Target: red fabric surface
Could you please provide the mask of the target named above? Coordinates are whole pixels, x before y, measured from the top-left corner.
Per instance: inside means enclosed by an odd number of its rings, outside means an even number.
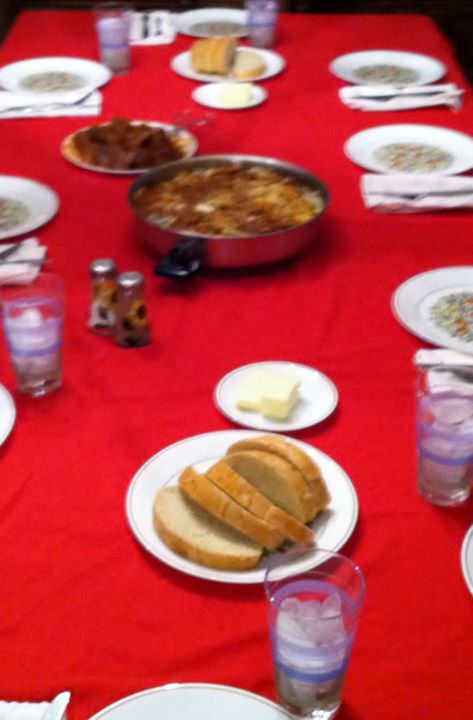
[[[360,500],[360,521],[345,551],[364,568],[367,593],[339,720],[442,717],[446,720],[472,717],[473,602],[463,581],[459,561],[460,542],[472,521],[472,504],[455,511],[434,508],[418,497],[415,487],[412,354],[422,343],[399,327],[390,310],[390,295],[404,279],[430,268],[471,263],[471,215],[381,216],[363,209],[358,186],[361,171],[343,156],[342,143],[357,130],[384,123],[420,122],[469,131],[473,122],[471,92],[461,113],[438,109],[387,114],[351,112],[336,97],[341,83],[328,72],[328,62],[341,53],[370,48],[406,49],[432,55],[446,62],[449,80],[465,84],[449,46],[429,20],[419,16],[283,16],[277,50],[287,58],[287,71],[265,83],[270,95],[267,104],[247,112],[217,113],[215,123],[198,131],[201,152],[249,152],[278,157],[303,165],[327,181],[333,199],[314,248],[298,260],[270,272],[206,273],[189,283],[177,284],[152,276],[153,261],[136,242],[126,196],[130,180],[86,172],[65,163],[58,149],[64,136],[89,123],[89,118],[2,120],[0,126],[2,173],[31,177],[47,183],[61,194],[59,216],[36,234],[48,245],[54,268],[66,280],[67,308],[63,389],[42,400],[15,396],[19,415],[13,434],[0,450],[0,697],[9,700],[42,700],[67,687],[73,694],[69,718],[77,720],[132,692],[171,682],[212,682],[236,686],[275,698],[262,587],[227,586],[187,577],[163,565],[143,551],[126,526],[124,496],[135,470],[158,449],[189,435],[233,427],[213,406],[211,390],[224,373],[246,362],[277,358],[303,362],[325,371],[340,388],[340,409],[326,422],[296,435],[331,455],[352,477]],[[121,268],[144,271],[155,342],[140,350],[124,350],[86,331],[89,261],[100,256],[114,256]],[[118,115],[169,121],[184,107],[199,111],[189,96],[196,84],[173,74],[169,59],[189,45],[188,37],[168,46],[133,49],[133,71],[104,87],[103,119]],[[97,56],[92,15],[85,12],[26,12],[19,17],[0,54],[3,63],[41,55]],[[0,379],[13,392],[13,375],[3,338]]]

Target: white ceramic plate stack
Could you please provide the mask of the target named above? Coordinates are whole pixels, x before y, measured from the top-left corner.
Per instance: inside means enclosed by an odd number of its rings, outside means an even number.
[[[177,29],[179,33],[199,38],[202,37],[213,37],[214,33],[203,32],[194,26],[204,23],[234,23],[242,26],[242,30],[231,34],[231,36],[238,37],[244,37],[247,33],[246,27],[247,17],[247,11],[228,8],[202,8],[200,9],[187,11],[177,15]],[[216,36],[222,35],[217,32]]]
[[[402,85],[425,85],[436,81],[445,75],[446,69],[442,62],[422,54],[408,52],[381,50],[370,50],[343,55],[335,59],[329,66],[332,73],[339,78],[354,84],[369,84],[358,77],[356,73],[361,68],[383,65],[388,65],[416,72],[416,79]]]
[[[7,65],[0,69],[0,86],[12,92],[30,93],[35,96],[40,95],[58,101],[69,93],[88,87],[92,90],[101,86],[108,82],[111,77],[111,72],[106,66],[96,62],[80,58],[62,57],[40,57],[17,62]],[[82,86],[70,91],[65,90],[39,93],[32,90],[25,90],[21,83],[28,77],[37,74],[50,72],[69,74],[77,76],[84,82]]]
[[[468,588],[473,596],[473,525],[467,533],[462,544],[461,557],[461,565],[464,578]]]
[[[0,175],[0,198],[19,202],[26,206],[28,213],[24,220],[8,229],[0,230],[0,240],[2,240],[33,231],[46,223],[57,213],[59,206],[59,198],[55,191],[43,184],[26,178],[6,175]]]
[[[0,385],[0,445],[3,444],[9,435],[14,425],[16,417],[16,408],[13,399],[4,386]]]

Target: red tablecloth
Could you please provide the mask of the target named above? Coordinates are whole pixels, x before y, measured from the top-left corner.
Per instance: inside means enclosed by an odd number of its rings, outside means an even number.
[[[328,72],[328,62],[341,53],[370,48],[406,49],[433,55],[447,64],[449,80],[465,84],[450,47],[429,20],[418,16],[283,15],[277,50],[287,58],[287,71],[266,83],[269,102],[251,111],[218,113],[215,122],[198,133],[202,153],[239,151],[274,156],[303,165],[326,181],[333,197],[321,238],[303,258],[271,272],[207,273],[189,283],[177,284],[152,276],[152,261],[136,242],[126,195],[130,180],[90,173],[67,164],[58,153],[62,138],[90,122],[87,118],[0,121],[2,172],[39,179],[59,191],[62,206],[56,218],[36,234],[48,245],[54,267],[66,281],[67,309],[63,389],[39,401],[17,396],[18,419],[13,434],[0,450],[0,697],[11,700],[46,700],[62,689],[72,689],[71,720],[85,718],[110,702],[135,691],[171,682],[213,682],[240,687],[275,698],[262,587],[228,586],[185,576],[163,565],[142,550],[128,528],[124,511],[125,492],[136,469],[160,448],[189,435],[233,427],[213,406],[212,389],[223,373],[248,362],[276,358],[302,362],[325,371],[340,388],[340,407],[331,420],[296,435],[331,455],[351,475],[360,499],[360,520],[345,551],[361,565],[367,578],[367,595],[339,719],[470,718],[473,705],[473,604],[458,564],[461,541],[472,520],[472,504],[455,511],[436,509],[418,497],[415,487],[412,355],[421,343],[399,327],[390,310],[390,295],[404,279],[430,268],[471,263],[471,215],[382,216],[364,209],[358,189],[361,170],[343,156],[342,143],[357,130],[388,122],[418,122],[471,131],[473,116],[471,93],[460,113],[439,109],[380,114],[349,111],[336,97],[341,83]],[[121,270],[138,269],[145,274],[155,342],[140,350],[123,350],[87,331],[89,261],[100,256],[115,257]],[[169,67],[170,58],[190,44],[181,36],[173,45],[133,49],[133,71],[104,87],[104,119],[120,115],[169,121],[184,108],[200,109],[189,98],[194,82],[176,76]],[[85,12],[28,12],[20,15],[0,55],[3,63],[41,55],[97,56],[92,15]],[[14,381],[6,349],[3,344],[0,381],[13,391]]]

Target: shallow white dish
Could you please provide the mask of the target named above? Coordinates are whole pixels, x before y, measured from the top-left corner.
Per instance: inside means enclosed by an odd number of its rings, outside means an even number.
[[[198,23],[208,22],[212,23],[219,22],[228,22],[237,23],[242,25],[241,31],[233,33],[229,36],[242,37],[247,34],[246,24],[247,18],[247,13],[243,10],[228,8],[202,8],[200,9],[187,11],[177,15],[177,29],[179,33],[195,37],[205,37],[220,36],[220,32],[216,34],[201,32],[192,28]]]
[[[4,386],[0,385],[0,445],[3,444],[9,435],[14,425],[16,418],[16,407],[12,397]]]
[[[15,176],[0,175],[0,198],[18,201],[26,206],[29,214],[22,222],[9,229],[0,230],[0,240],[9,238],[32,231],[45,224],[57,213],[59,206],[59,198],[55,191],[43,184],[29,179]]]
[[[264,555],[257,569],[238,572],[217,570],[199,565],[173,552],[158,536],[153,527],[152,512],[155,496],[162,487],[177,485],[178,476],[187,466],[192,465],[202,473],[216,461],[224,456],[229,446],[237,441],[262,434],[251,430],[230,430],[208,433],[190,437],[166,447],[148,460],[137,472],[130,483],[126,500],[126,514],[132,532],[145,549],[164,563],[184,573],[201,578],[224,583],[250,584],[263,582],[266,562]],[[303,442],[288,437],[288,441],[300,446],[319,465],[332,499],[329,508],[318,516],[311,526],[315,531],[318,545],[324,549],[335,550],[341,548],[351,535],[356,524],[358,515],[358,499],[350,478],[336,462],[324,453]],[[304,561],[297,564],[297,569],[303,570],[313,566],[315,562],[309,552]]]
[[[368,84],[356,76],[356,71],[363,67],[377,65],[391,65],[415,71],[418,76],[415,80],[402,84],[415,86],[432,83],[444,76],[446,72],[444,64],[434,58],[421,54],[408,52],[385,50],[371,50],[348,54],[338,57],[330,63],[329,68],[332,73],[339,78],[355,84]]]
[[[261,74],[254,78],[243,80],[239,80],[230,76],[226,77],[221,75],[201,73],[197,72],[192,68],[190,51],[183,52],[176,56],[171,61],[171,68],[178,74],[186,78],[206,83],[213,82],[220,82],[224,80],[231,80],[237,82],[253,82],[266,79],[274,76],[282,72],[286,64],[284,58],[280,55],[272,51],[255,48],[242,48],[240,49],[247,49],[259,55],[264,62],[265,66],[265,70]]]
[[[97,172],[115,175],[128,175],[141,174],[157,166],[129,169],[113,169],[83,162],[76,153],[73,144],[73,140],[76,133],[73,133],[65,138],[61,144],[61,153],[63,157],[71,163],[81,168]],[[193,156],[196,152],[198,148],[198,142],[196,137],[186,129],[180,128],[174,125],[160,122],[135,120],[130,124],[145,124],[151,127],[156,128],[160,127],[169,132],[174,132],[178,134],[183,144],[187,148],[183,158],[188,158]],[[88,126],[80,129],[80,131],[85,130],[92,126]],[[104,126],[111,123],[103,123]]]
[[[473,596],[473,525],[465,535],[462,545],[461,554],[461,565],[464,578],[468,588]]]
[[[291,720],[291,715],[278,705],[263,697],[234,687],[202,683],[175,683],[139,692],[119,700],[92,716],[89,720],[158,720],[177,720],[186,716],[191,712],[192,720],[231,720]]]
[[[473,139],[467,135],[447,128],[417,124],[394,124],[375,127],[357,133],[348,139],[344,146],[344,151],[347,157],[360,166],[376,172],[387,173],[395,173],[400,171],[389,169],[375,157],[375,153],[382,147],[394,143],[416,143],[433,146],[448,153],[452,158],[451,163],[445,168],[432,171],[429,175],[450,175],[464,172],[473,167]]]
[[[314,368],[296,363],[280,361],[266,361],[243,366],[232,371],[223,377],[215,388],[214,399],[217,406],[226,417],[240,425],[246,427],[275,432],[284,432],[293,431],[309,427],[326,419],[335,409],[338,403],[338,391],[334,384],[326,375]],[[279,421],[268,418],[257,412],[244,411],[238,408],[236,402],[240,386],[246,374],[254,369],[266,370],[298,377],[301,381],[299,392],[300,397],[297,403],[288,419]]]
[[[398,287],[392,296],[391,305],[393,313],[402,326],[421,339],[438,346],[450,348],[462,352],[473,353],[473,342],[467,342],[459,338],[454,338],[443,329],[438,327],[430,317],[430,310],[433,304],[442,297],[455,293],[468,292],[473,294],[473,266],[457,266],[437,269],[419,274],[410,278]]]
[[[234,110],[251,108],[259,105],[265,101],[268,94],[266,89],[257,85],[251,84],[251,94],[248,102],[231,108],[223,106],[219,100],[219,94],[222,90],[222,86],[231,84],[227,81],[221,82],[210,83],[200,86],[193,91],[192,98],[201,105],[215,109],[228,110]]]
[[[84,82],[83,87],[97,88],[108,82],[111,77],[111,72],[106,66],[94,61],[79,58],[55,56],[51,57],[40,57],[17,62],[7,65],[0,69],[0,86],[7,90],[24,94],[28,92],[35,96],[40,95],[49,99],[59,100],[72,92],[76,93],[80,88],[69,91],[36,92],[22,88],[21,83],[27,76],[38,73],[51,72],[69,73],[80,76]]]

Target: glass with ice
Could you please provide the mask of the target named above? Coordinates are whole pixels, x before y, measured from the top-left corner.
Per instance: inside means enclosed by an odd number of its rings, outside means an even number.
[[[473,367],[438,366],[419,370],[417,391],[417,416],[416,421],[418,468],[417,480],[419,493],[433,504],[447,506],[453,506],[465,502],[470,496],[473,471]]]
[[[30,285],[11,288],[2,296],[2,311],[4,328],[12,361],[14,366],[18,389],[22,392],[35,396],[44,395],[62,385],[62,345],[64,308],[62,279],[51,273],[40,273]]]
[[[339,554],[317,548],[309,551],[297,549],[273,556],[265,575],[265,591],[270,604],[269,623],[276,684],[280,703],[295,716],[325,720],[333,718],[341,705],[343,684],[350,659],[357,626],[359,612],[364,598],[365,584],[361,570],[352,561]],[[313,569],[302,570],[307,565]]]

